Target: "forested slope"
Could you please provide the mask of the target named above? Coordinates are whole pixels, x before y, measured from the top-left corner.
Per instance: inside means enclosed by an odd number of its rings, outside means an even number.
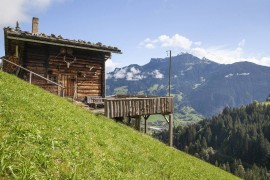
[[[254,103],[238,108],[225,108],[221,114],[210,119],[207,119],[195,124],[184,127],[180,126],[174,129],[174,143],[177,148],[201,158],[226,170],[246,179],[269,179],[270,177],[270,128],[270,106],[265,103],[258,103],[254,102]],[[164,132],[155,135],[158,139],[167,140],[166,132]]]

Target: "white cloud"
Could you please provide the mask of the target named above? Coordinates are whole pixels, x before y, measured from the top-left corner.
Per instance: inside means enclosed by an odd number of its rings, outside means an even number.
[[[170,37],[166,35],[163,35],[158,38],[162,45],[160,46],[165,47],[177,47],[182,49],[187,50],[191,47],[192,43],[192,41],[191,41],[187,38],[178,34],[173,35],[175,36]]]
[[[198,41],[193,43],[195,44],[193,45],[200,46],[202,45],[202,42],[200,41]]]
[[[139,74],[141,71],[140,70],[135,68],[136,67],[131,67],[130,70],[133,74]]]
[[[128,81],[134,80],[132,81],[136,80],[140,80],[145,78],[145,76],[139,74],[142,72],[140,70],[135,68],[136,67],[131,67],[129,72],[127,72],[126,76],[126,80],[130,80]]]
[[[238,73],[234,74],[230,73],[231,74],[225,75],[225,78],[229,78],[235,76],[247,76],[251,74],[249,73]]]
[[[251,74],[249,73],[238,73],[235,75],[240,76],[247,76]]]
[[[116,69],[116,71],[113,76],[111,74],[107,75],[107,79],[109,79],[113,77],[116,79],[124,79],[124,78],[129,81],[134,81],[144,79],[145,77],[144,75],[140,74],[141,72],[140,70],[135,68],[136,67],[131,67],[129,71],[127,67],[123,68]]]
[[[153,72],[149,73],[147,73],[151,75],[155,78],[160,79],[164,78],[164,75],[162,73],[161,74],[159,70],[154,70]]]
[[[240,61],[244,61],[241,58],[243,54],[243,49],[239,47],[238,47],[235,49],[230,49],[215,47],[211,47],[213,48],[192,48],[190,52],[194,55],[200,58],[206,57],[208,59],[215,61],[219,63],[225,64],[229,64],[235,62],[236,60]]]
[[[119,69],[115,72],[114,77],[114,78],[118,79],[122,79],[126,77],[126,72],[127,74],[126,70],[128,69],[124,68],[121,68],[123,69]]]
[[[202,58],[204,57],[218,63],[225,64],[231,64],[237,62],[245,61],[252,62],[257,64],[266,66],[270,66],[270,56],[262,57],[246,57],[245,55],[243,46],[245,45],[245,38],[238,43],[238,47],[234,49],[229,49],[223,46],[206,48],[198,47],[190,49],[190,53],[197,57]]]
[[[105,63],[106,71],[109,72],[116,68],[116,67],[118,64],[113,62],[111,59],[108,59]]]
[[[190,48],[192,44],[192,41],[185,37],[178,34],[176,34],[172,36],[171,37],[167,35],[162,35],[157,38],[153,40],[152,40],[149,38],[147,38],[139,44],[142,47],[148,48],[149,49],[154,48],[157,46],[164,47],[168,47],[179,48],[185,50],[191,49]]]
[[[231,73],[227,75],[225,75],[225,78],[233,77],[235,75]]]
[[[207,51],[205,49],[197,47],[198,48],[195,48],[191,49],[191,54],[192,54],[200,58],[205,57],[207,57]]]
[[[258,59],[254,58],[250,58],[249,61],[259,64],[267,66],[270,66],[270,56],[268,57],[262,57]]]
[[[107,79],[111,79],[113,76],[111,74],[107,73],[105,75],[106,80]]]
[[[248,61],[248,59],[243,57],[244,56],[244,52],[243,48],[245,44],[245,39],[242,39],[238,44],[238,45],[236,48],[232,49],[226,48],[226,46],[222,46],[210,47],[206,48],[200,47],[191,48],[190,53],[200,58],[206,57],[204,58],[206,58],[222,64],[229,64],[240,61]]]
[[[140,80],[146,78],[142,75],[136,75],[131,72],[128,72],[126,76],[126,80],[131,81],[135,81]]]
[[[5,26],[14,26],[16,22],[16,21],[23,22],[28,22],[30,21],[32,17],[32,13],[37,12],[44,11],[53,3],[62,1],[64,0],[1,0],[0,3],[0,26],[1,28]]]
[[[149,38],[147,38],[139,44],[141,47],[146,47],[144,48],[152,49],[156,47],[155,44],[159,41],[157,40],[152,40]]]
[[[155,48],[155,45],[150,43],[146,43],[148,44],[145,44],[145,47],[149,49],[151,49]]]
[[[128,72],[126,75],[126,79],[128,80],[132,80],[134,75],[132,74],[134,73]]]

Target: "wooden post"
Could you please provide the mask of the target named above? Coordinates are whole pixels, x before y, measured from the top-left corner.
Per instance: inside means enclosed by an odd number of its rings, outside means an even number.
[[[168,130],[169,134],[169,146],[173,146],[173,114],[169,114],[169,132]]]
[[[61,88],[58,84],[57,88],[58,94],[58,96],[61,96],[62,94],[62,86]],[[57,80],[59,81],[57,82],[59,85],[60,82],[60,74],[58,74]],[[47,78],[48,80],[49,76],[47,73]]]
[[[19,49],[18,45],[16,45],[16,50],[15,55],[18,59],[19,55]]]
[[[135,127],[139,132],[141,129],[141,116],[137,116],[136,118]]]
[[[61,89],[59,85],[58,84],[57,89],[58,96],[61,96]]]
[[[29,82],[31,85],[32,81],[32,72],[30,72]]]
[[[145,119],[145,124],[144,127],[145,125],[144,129],[144,133],[147,133],[147,119],[145,117],[144,121]]]
[[[104,103],[104,115],[109,118],[108,112],[108,108],[107,110],[108,106],[108,103],[106,102],[108,102],[105,98]]]
[[[75,81],[74,88],[73,101],[77,98],[77,83]],[[76,81],[77,81],[77,80],[76,79]]]
[[[144,129],[144,133],[147,133],[147,121],[150,116],[151,115],[143,115],[145,121],[143,122],[145,122]]]

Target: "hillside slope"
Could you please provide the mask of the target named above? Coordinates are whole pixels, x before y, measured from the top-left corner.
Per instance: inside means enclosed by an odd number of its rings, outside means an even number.
[[[0,179],[4,178],[47,179],[65,179],[69,178],[84,179],[92,178],[95,179],[126,179],[130,178],[135,179],[149,178],[168,179],[217,179],[232,179],[237,178],[232,175],[200,160],[175,149],[169,147],[152,138],[137,132],[130,128],[101,116],[97,116],[61,98],[48,93],[43,90],[38,88],[0,71]]]

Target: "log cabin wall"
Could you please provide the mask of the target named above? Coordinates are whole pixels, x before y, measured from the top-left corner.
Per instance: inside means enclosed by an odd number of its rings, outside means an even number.
[[[105,97],[105,63],[104,54],[99,52],[100,53],[94,52],[87,52],[80,50],[73,49],[73,57],[66,57],[66,63],[64,60],[62,55],[57,56],[55,53],[49,53],[55,55],[50,55],[48,61],[49,66],[48,67],[48,76],[56,79],[66,87],[66,92],[67,96],[73,96],[74,92],[75,92],[77,98],[81,100],[86,96],[100,96]],[[68,68],[67,62],[72,62]],[[74,62],[74,57],[77,59]]]
[[[66,63],[64,60],[64,55],[58,53],[62,47],[54,46],[50,46],[41,44],[29,43],[24,44],[24,51],[22,54],[23,66],[32,71],[50,79],[51,80],[61,84],[66,87],[66,96],[76,97],[77,99],[82,100],[86,96],[100,96],[105,97],[105,63],[107,54],[103,52],[88,51],[76,49],[73,49],[73,55],[65,56]],[[33,75],[32,83],[41,87],[55,94],[59,94],[60,89],[55,85],[48,83],[47,81]],[[29,77],[29,73],[23,73],[21,76],[26,79]],[[68,68],[67,62],[71,62]],[[75,56],[76,58],[75,62],[74,60]]]
[[[25,43],[24,46],[24,50],[21,54],[21,59],[23,67],[24,67],[32,71],[45,77],[46,77],[47,73],[47,71],[46,67],[48,55],[48,48],[46,45],[35,43]],[[32,76],[32,83],[53,93],[55,93],[55,87],[57,90],[57,86],[49,83],[47,81],[36,76]],[[24,79],[29,79],[29,73],[24,71],[24,72],[19,75]]]

